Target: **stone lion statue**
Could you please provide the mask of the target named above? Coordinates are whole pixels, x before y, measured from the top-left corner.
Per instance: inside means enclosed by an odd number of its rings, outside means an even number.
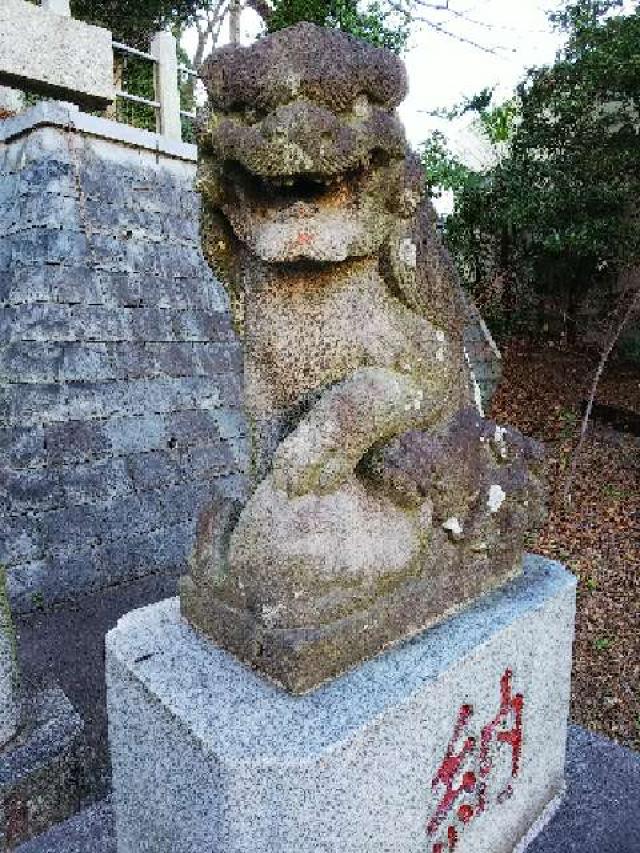
[[[396,56],[343,33],[304,23],[264,38],[249,48],[229,47],[214,52],[203,72],[211,109],[201,135],[200,185],[205,203],[204,246],[209,260],[228,289],[236,327],[244,341],[245,404],[252,431],[252,494],[244,507],[220,499],[202,516],[190,574],[181,589],[182,611],[195,627],[293,692],[305,692],[389,645],[417,633],[479,595],[514,577],[521,569],[524,534],[542,515],[543,490],[536,473],[541,451],[532,441],[484,419],[463,344],[464,302],[456,274],[436,232],[434,211],[425,196],[421,166],[409,149],[396,110],[406,93],[405,68]]]

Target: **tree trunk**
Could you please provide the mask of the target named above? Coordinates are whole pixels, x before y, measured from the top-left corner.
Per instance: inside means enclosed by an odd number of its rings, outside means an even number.
[[[229,10],[229,21],[230,43],[236,45],[240,43],[240,25],[241,9],[240,0],[231,0]]]

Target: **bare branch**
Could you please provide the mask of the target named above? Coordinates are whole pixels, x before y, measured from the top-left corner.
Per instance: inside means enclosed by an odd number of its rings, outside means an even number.
[[[214,13],[209,13],[209,18],[206,32],[207,36],[211,36],[227,14],[227,5],[225,0],[220,0]]]
[[[241,5],[240,0],[230,0],[229,5],[229,29],[230,43],[237,46],[240,42],[240,23]]]
[[[469,17],[467,13],[452,9],[447,9],[449,15],[465,22],[488,30],[505,29],[505,28]],[[418,2],[417,5],[423,5],[422,3]]]
[[[483,52],[493,55],[498,55],[500,51],[505,49],[501,47],[492,47],[484,45],[474,40],[457,33],[451,31],[439,24],[425,17],[419,16],[414,16],[414,20],[422,23],[441,34],[465,44],[467,44]]]
[[[426,2],[426,0],[416,0],[416,5],[431,9],[435,11],[451,12],[448,2],[444,3],[436,3]]]
[[[517,28],[494,24],[483,21],[469,15],[469,10],[460,10],[452,8],[448,4],[432,3],[427,0],[413,0],[413,3],[417,6],[431,10],[445,13],[451,17],[456,18],[466,23],[489,30],[499,30],[513,32],[521,32],[522,30]],[[545,31],[537,30],[540,33]]]
[[[208,9],[206,14],[207,22],[206,27],[198,28],[198,38],[197,45],[193,60],[193,66],[198,72],[203,64],[206,49],[210,38],[214,47],[216,44],[222,24],[227,13],[227,0],[220,0],[213,9]]]
[[[579,438],[573,454],[571,467],[564,488],[564,498],[566,502],[571,502],[571,490],[575,477],[579,458],[586,436],[598,386],[609,358],[629,320],[640,307],[640,286],[633,292],[631,283],[624,290],[614,313],[608,340],[605,345],[595,372],[587,404],[581,426]],[[629,302],[625,309],[624,305],[629,297]],[[640,270],[635,275],[640,276]],[[615,318],[619,318],[617,324]]]
[[[450,38],[471,46],[483,52],[493,55],[499,55],[499,51],[505,48],[484,45],[470,38],[450,30],[441,23],[426,15],[411,14],[412,20],[422,23],[437,32]],[[444,3],[438,2],[431,3],[426,0],[415,0],[415,5],[433,12],[441,12],[455,16],[470,23],[476,23],[467,17],[466,13],[451,9],[448,2]],[[391,7],[400,14],[406,14],[408,6],[401,0],[390,0]],[[485,24],[486,28],[492,28]]]

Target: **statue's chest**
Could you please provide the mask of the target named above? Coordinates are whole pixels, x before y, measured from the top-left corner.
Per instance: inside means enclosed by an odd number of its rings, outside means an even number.
[[[272,286],[254,295],[246,313],[246,355],[261,362],[272,362],[275,368],[284,370],[293,365],[324,366],[339,364],[357,364],[365,351],[366,336],[374,329],[378,329],[388,321],[383,288],[377,276],[367,275],[334,282],[319,274],[316,281],[311,274],[304,280],[285,281],[282,286]]]

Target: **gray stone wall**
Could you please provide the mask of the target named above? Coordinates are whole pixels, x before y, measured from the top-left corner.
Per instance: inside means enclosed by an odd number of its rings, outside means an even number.
[[[196,164],[60,128],[42,126],[0,145],[0,512],[0,562],[8,567],[8,590],[14,609],[22,612],[73,598],[91,590],[153,572],[182,572],[193,541],[197,514],[214,493],[243,494],[247,434],[241,407],[241,349],[231,328],[225,294],[207,266],[199,248],[199,197],[193,187]]]

